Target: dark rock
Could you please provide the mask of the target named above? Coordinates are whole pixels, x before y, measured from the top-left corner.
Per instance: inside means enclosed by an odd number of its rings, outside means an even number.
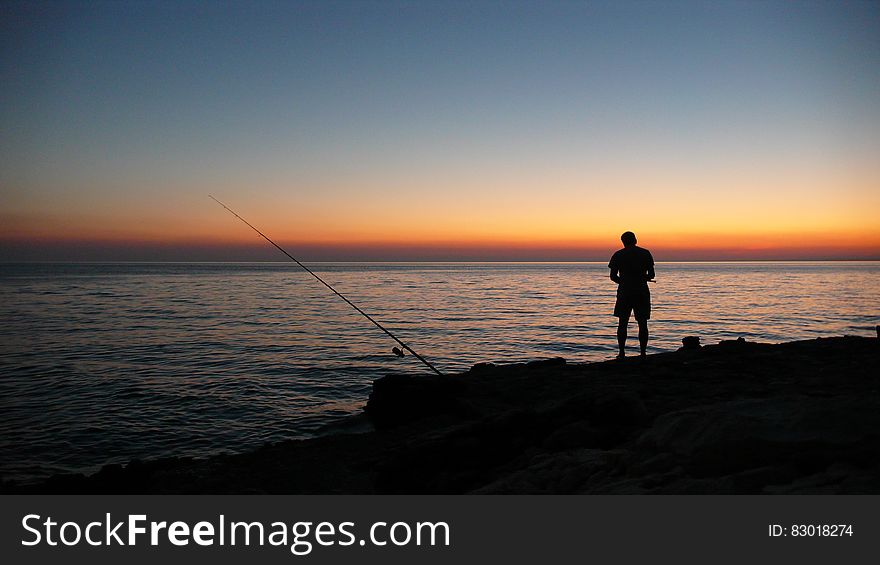
[[[767,486],[788,483],[795,479],[796,473],[792,467],[785,465],[773,466],[759,467],[740,472],[730,476],[728,478],[733,484],[733,491],[748,494],[758,494],[764,491]]]
[[[62,474],[54,475],[46,480],[44,489],[46,493],[79,492],[87,491],[86,483],[87,479],[85,475],[80,473]]]
[[[700,336],[689,336],[682,339],[682,345],[681,350],[693,350],[701,348],[700,340]]]
[[[641,399],[633,393],[612,393],[595,399],[591,409],[590,420],[599,428],[621,428],[639,426],[646,423],[648,419],[648,413]]]
[[[117,463],[115,464],[109,464],[105,465],[98,471],[98,475],[111,480],[115,479],[119,477],[124,474],[124,469],[123,465]]]
[[[447,378],[391,376],[376,381],[363,421],[368,418],[385,428],[412,421],[391,431],[334,434],[308,439],[283,441],[244,453],[203,458],[169,458],[108,467],[93,475],[59,475],[34,485],[0,482],[0,491],[43,494],[150,493],[248,493],[329,494],[510,492],[525,493],[880,493],[880,379],[875,375],[880,356],[876,338],[848,337],[775,344],[728,341],[692,352],[651,354],[639,363],[602,363],[565,365],[562,359],[483,368]]]
[[[595,395],[592,393],[578,393],[576,394],[571,394],[566,398],[553,410],[553,414],[557,419],[556,424],[561,424],[567,421],[578,420],[589,414],[592,410],[595,403]]]
[[[383,459],[376,469],[376,489],[384,494],[413,492],[440,493],[469,491],[490,480],[494,469],[522,455],[534,443],[534,414],[527,410],[513,410],[488,420],[461,426],[439,437],[414,442]]]
[[[880,413],[876,409],[876,400],[868,398],[818,398],[802,396],[792,396],[787,398],[738,400],[682,410],[660,416],[638,442],[642,448],[671,452],[683,458],[686,467],[695,475],[708,476],[734,473],[753,467],[775,464],[792,464],[804,471],[820,468],[842,458],[864,464],[872,462],[870,453],[880,438]]]
[[[365,409],[366,414],[376,428],[389,428],[427,416],[458,411],[462,408],[457,398],[465,387],[464,382],[455,377],[424,376],[416,377],[396,374],[383,377],[375,381]]]
[[[864,468],[843,463],[834,463],[824,470],[813,475],[803,476],[791,481],[785,481],[775,482],[764,487],[764,492],[775,494],[799,494],[803,493],[852,494],[880,491],[880,468]]]
[[[497,366],[493,363],[489,362],[483,362],[475,364],[471,367],[470,372],[476,372],[474,373],[485,372],[493,369]]]
[[[566,365],[566,359],[559,357],[549,359],[532,361],[526,363],[526,367],[530,369],[542,367],[550,368],[553,367],[558,367]]]
[[[576,492],[582,490],[582,485],[597,475],[605,475],[610,473],[610,467],[614,456],[608,452],[596,449],[579,449],[561,452],[539,454],[528,461],[525,467],[508,472],[495,477],[488,483],[472,492],[476,494],[504,494],[541,493],[548,494]]]
[[[482,425],[487,429],[499,434],[508,435],[512,432],[521,432],[521,431],[534,428],[536,423],[536,415],[533,411],[525,409],[508,410],[497,416],[490,418]]]
[[[645,453],[640,454],[641,458],[634,461],[631,467],[631,471],[641,474],[650,474],[663,473],[675,468],[679,460],[670,453],[664,452],[645,459]]]
[[[572,423],[556,430],[549,435],[542,444],[544,448],[553,451],[558,451],[583,447],[598,447],[602,440],[602,434],[587,422],[581,421]]]

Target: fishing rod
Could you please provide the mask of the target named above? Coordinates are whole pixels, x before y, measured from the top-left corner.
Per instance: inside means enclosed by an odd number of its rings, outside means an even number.
[[[252,229],[263,238],[293,261],[353,308],[386,334],[393,339],[404,349],[408,351],[415,357],[439,376],[444,376],[442,372],[415,351],[378,322],[330,285],[319,276],[264,234],[258,229],[219,200],[211,195],[208,196]],[[399,357],[403,357],[403,352],[395,347],[392,351]]]

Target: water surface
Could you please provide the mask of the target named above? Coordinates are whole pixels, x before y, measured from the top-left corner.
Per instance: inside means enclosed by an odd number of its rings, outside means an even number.
[[[388,372],[422,373],[426,370],[412,356],[399,360],[390,353],[394,342],[298,267],[285,263],[255,264],[56,264],[0,265],[0,475],[33,479],[53,472],[91,470],[105,463],[172,455],[205,455],[222,451],[240,451],[271,440],[309,436],[327,424],[361,409],[372,380]],[[446,372],[459,371],[481,361],[509,362],[559,356],[575,362],[605,359],[615,354],[614,286],[604,263],[514,263],[380,264],[314,264],[316,272]],[[657,266],[657,284],[653,286],[652,352],[676,349],[685,335],[699,335],[705,344],[738,337],[767,343],[846,334],[872,335],[879,320],[880,263],[872,262],[760,263],[664,263]]]

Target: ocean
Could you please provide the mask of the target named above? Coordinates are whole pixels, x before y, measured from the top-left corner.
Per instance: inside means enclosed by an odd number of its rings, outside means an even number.
[[[90,472],[108,463],[168,456],[198,456],[247,450],[265,442],[313,436],[362,409],[374,379],[389,373],[423,374],[428,370],[412,356],[399,359],[390,352],[394,342],[296,265],[288,263],[113,264],[1,264],[0,278],[0,478],[29,481],[60,472]],[[615,323],[612,313],[616,288],[604,263],[318,263],[310,265],[318,274],[446,373],[461,371],[478,362],[506,363],[561,356],[574,363],[608,359],[616,354]],[[880,262],[735,262],[727,263],[658,263],[656,284],[651,286],[653,306],[650,353],[675,350],[684,336],[698,335],[704,344],[741,337],[751,341],[777,342],[837,335],[873,335],[880,320]],[[634,320],[631,327],[631,354],[637,354]]]

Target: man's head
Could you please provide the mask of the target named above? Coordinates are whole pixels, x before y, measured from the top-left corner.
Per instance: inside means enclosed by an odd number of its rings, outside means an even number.
[[[625,247],[629,247],[635,245],[637,242],[636,235],[632,232],[628,231],[621,234],[621,240]]]

